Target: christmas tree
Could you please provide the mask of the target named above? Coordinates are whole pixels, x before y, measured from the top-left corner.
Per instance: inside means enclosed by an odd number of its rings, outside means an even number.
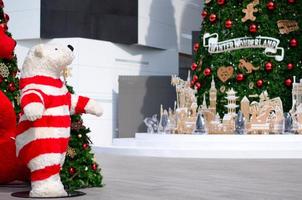
[[[301,62],[302,44],[301,32],[302,22],[302,2],[297,0],[277,0],[273,1],[269,0],[264,1],[256,0],[206,0],[204,8],[201,14],[202,18],[202,24],[199,38],[200,42],[195,44],[193,48],[195,52],[194,58],[194,62],[191,67],[193,71],[192,87],[198,88],[198,103],[201,104],[205,93],[207,103],[209,104],[208,96],[212,78],[213,77],[216,83],[217,93],[217,110],[221,115],[226,113],[226,91],[232,88],[236,91],[240,101],[245,95],[251,100],[259,100],[255,97],[266,90],[271,98],[280,96],[283,103],[283,108],[286,112],[290,110],[292,105],[291,96],[291,92],[293,80],[293,76],[297,76],[297,80],[302,78]]]
[[[71,135],[68,150],[63,168],[61,172],[61,178],[64,186],[70,190],[73,190],[81,188],[102,186],[102,177],[94,156],[91,152],[91,148],[90,146],[91,142],[87,134],[91,131],[84,126],[80,115],[71,115],[72,120]],[[20,105],[19,76],[18,78],[17,74],[19,71],[17,65],[17,60],[14,54],[14,50],[16,43],[11,37],[11,34],[7,31],[8,29],[7,23],[9,20],[9,16],[3,11],[4,5],[3,0],[0,0],[0,88],[13,104],[17,117],[21,110]],[[73,93],[72,87],[68,87],[69,91]]]
[[[97,164],[93,153],[91,153],[91,149],[90,144],[92,143],[87,134],[91,131],[83,125],[83,121],[80,115],[71,115],[71,135],[67,152],[65,160],[61,174],[61,178],[62,182],[67,189],[72,191],[72,190],[89,187],[102,187],[102,176],[100,172],[100,169]],[[68,90],[73,94],[74,92],[72,87],[68,86]]]
[[[8,31],[8,27],[7,24],[9,20],[9,15],[4,12],[4,4],[2,0],[0,0],[0,88],[13,104],[17,115],[17,117],[20,112],[20,96],[18,88],[19,88],[19,79],[17,76],[18,70],[17,63],[17,59],[14,54],[14,50],[16,43],[11,37],[11,35]]]

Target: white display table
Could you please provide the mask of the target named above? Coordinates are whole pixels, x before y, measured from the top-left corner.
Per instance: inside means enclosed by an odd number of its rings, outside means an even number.
[[[185,135],[157,134],[137,133],[135,138],[130,138],[114,139],[112,145],[107,147],[96,147],[95,150],[99,152],[128,155],[163,157],[203,158],[302,158],[302,135]]]

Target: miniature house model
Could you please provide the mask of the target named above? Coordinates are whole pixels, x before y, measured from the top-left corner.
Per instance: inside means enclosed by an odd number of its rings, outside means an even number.
[[[292,97],[292,108],[290,112],[293,113],[297,112],[297,109],[302,102],[302,80],[300,80],[300,83],[298,83],[296,82],[296,78],[294,75],[293,80]]]
[[[292,114],[293,120],[293,129],[299,133],[302,133],[302,79],[300,79],[300,83],[298,83],[296,82],[296,78],[294,75],[293,79],[292,98],[292,107],[290,111],[291,116]]]

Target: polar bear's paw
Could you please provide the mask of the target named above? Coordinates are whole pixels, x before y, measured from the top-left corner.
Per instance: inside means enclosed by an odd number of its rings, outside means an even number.
[[[41,118],[43,114],[44,110],[44,108],[43,104],[39,103],[31,103],[27,105],[24,108],[24,112],[28,120],[33,121],[34,121]]]
[[[97,101],[90,99],[87,104],[85,108],[86,113],[92,114],[97,116],[99,117],[103,115],[103,109],[99,103]]]

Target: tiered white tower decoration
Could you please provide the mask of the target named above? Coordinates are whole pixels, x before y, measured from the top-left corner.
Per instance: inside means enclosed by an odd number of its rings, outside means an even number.
[[[228,109],[228,115],[235,116],[236,116],[236,107],[237,109],[238,105],[236,105],[236,102],[238,98],[236,95],[236,93],[233,89],[232,87],[231,89],[226,92],[227,96],[228,97],[224,97],[228,100],[228,104],[224,106]]]

